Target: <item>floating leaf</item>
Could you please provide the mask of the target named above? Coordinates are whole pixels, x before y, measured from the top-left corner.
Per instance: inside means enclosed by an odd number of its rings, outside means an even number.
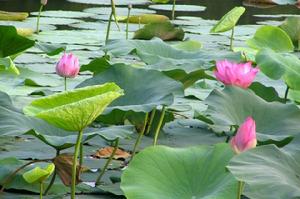
[[[129,23],[143,24],[156,23],[160,22],[169,21],[169,18],[167,16],[155,14],[145,14],[143,15],[134,15],[129,17]],[[121,21],[126,22],[128,18],[124,18],[126,19],[120,20]]]
[[[56,10],[47,10],[42,12],[42,17],[46,17],[63,18],[73,18],[71,19],[78,18],[88,18],[93,16],[96,14],[91,13],[87,13],[78,11],[74,11]],[[36,16],[38,16],[39,13],[37,12],[32,12],[29,14]]]
[[[221,18],[219,22],[209,31],[212,33],[216,33],[225,32],[234,28],[236,24],[241,16],[245,11],[246,9],[243,7],[235,7]]]
[[[271,26],[263,26],[257,30],[253,38],[250,39],[246,41],[247,45],[251,47],[252,48],[259,50],[265,48],[269,48],[277,52],[290,52],[294,50],[294,46],[290,38],[286,32],[281,29],[277,27]]]
[[[13,21],[22,21],[26,19],[29,15],[28,13],[24,12],[14,12],[0,11],[0,20]]]
[[[113,150],[114,152],[114,147],[106,147],[96,151],[93,155],[94,158],[109,158],[112,154]],[[117,159],[126,159],[130,157],[131,155],[129,153],[118,148],[115,153],[114,157],[112,158]]]
[[[296,47],[300,48],[300,17],[288,17],[279,27],[282,29],[289,35],[293,42]]]
[[[111,102],[122,95],[122,90],[118,86],[113,83],[108,83],[101,85],[91,86],[74,90],[56,94],[35,100],[29,105],[24,108],[24,112],[28,115],[43,119],[51,124],[66,130],[71,131],[81,131],[97,118]]]
[[[56,45],[45,43],[40,42],[36,42],[35,47],[41,50],[47,54],[49,56],[53,56],[58,54],[66,50],[66,46],[62,45]]]
[[[189,148],[183,148],[179,149],[162,146],[150,147],[136,155],[122,175],[121,187],[125,194],[126,198],[131,199],[149,199],[165,197],[174,199],[201,198],[213,198],[217,199],[232,198],[236,197],[237,183],[231,174],[226,171],[225,167],[234,154],[228,144],[220,144],[215,146],[204,146]]]
[[[149,40],[155,37],[159,38],[165,41],[168,40],[180,40],[180,41],[184,39],[184,32],[182,28],[177,28],[169,21],[164,22],[150,23],[149,23],[142,28],[135,32],[133,39],[136,39]]]
[[[191,12],[196,12],[203,11],[207,8],[203,6],[189,5],[185,5],[181,4],[181,5],[176,7],[176,11]],[[173,9],[173,5],[157,4],[153,5],[150,5],[149,8],[157,10],[171,11]]]

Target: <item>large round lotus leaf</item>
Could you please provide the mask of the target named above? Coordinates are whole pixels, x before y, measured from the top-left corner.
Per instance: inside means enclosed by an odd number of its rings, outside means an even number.
[[[23,51],[33,46],[35,42],[19,35],[18,36],[17,31],[15,27],[11,26],[0,26],[0,58],[3,58],[9,56],[14,55]]]
[[[129,66],[123,65],[114,65],[105,71],[96,75],[92,78],[85,81],[78,86],[81,87],[100,84],[105,82],[112,81],[119,85],[123,90],[124,88],[125,95],[114,102],[106,109],[105,113],[108,113],[115,109],[119,109],[125,111],[131,110],[137,112],[148,112],[157,106],[162,105],[171,105],[173,102],[173,93],[178,93],[182,92],[182,85],[178,82],[162,74],[161,72],[152,70],[140,69]]]
[[[36,21],[35,23],[32,21],[21,21],[23,22],[17,21],[0,21],[0,26],[13,26],[17,28],[18,29],[32,29],[30,30],[35,31],[36,29]],[[40,30],[43,31],[55,30],[57,28],[54,25],[40,24]]]
[[[245,11],[246,9],[243,7],[235,7],[221,18],[219,22],[212,28],[210,32],[213,33],[225,32],[232,29],[236,24],[241,16]]]
[[[76,11],[72,11],[54,10],[46,10],[48,11],[43,11],[41,15],[43,17],[47,17],[64,18],[87,18],[95,15],[93,14],[95,13],[88,13]],[[37,16],[38,14],[38,12],[32,12],[31,15],[33,15]]]
[[[43,168],[37,167],[23,174],[23,177],[29,184],[38,182],[41,183],[45,180],[53,173],[55,169],[55,165],[52,163],[45,168]]]
[[[206,112],[213,121],[215,126],[224,126],[241,125],[248,116],[252,116],[256,122],[257,127],[257,131],[259,134],[259,140],[263,141],[271,139],[274,140],[280,140],[300,133],[299,129],[300,127],[300,111],[296,105],[292,104],[284,104],[277,102],[268,102],[257,96],[250,90],[245,90],[241,88],[229,86],[222,90],[214,90],[204,102],[208,105],[208,109]]]
[[[105,5],[111,5],[111,0],[67,0],[70,2],[86,4]],[[115,0],[115,4],[118,5],[130,5],[128,4],[136,5],[145,4],[149,2],[148,0]]]
[[[161,146],[151,147],[147,148],[135,156],[135,157],[123,174],[121,182],[121,187],[125,194],[126,198],[131,199],[152,199],[156,198],[163,199],[198,199],[203,198],[212,199],[231,199],[236,197],[237,182],[229,172],[225,168],[229,161],[232,157],[233,153],[228,144],[221,144],[214,146],[204,146],[189,148],[172,148]]]
[[[207,8],[203,6],[189,5],[179,5],[177,6],[176,7],[176,11],[191,12],[196,12],[203,11]],[[173,5],[157,4],[153,5],[150,5],[149,8],[157,10],[161,10],[172,11]]]
[[[245,193],[250,199],[293,199],[300,198],[300,163],[299,154],[293,156],[282,151],[273,145],[266,145],[243,153],[233,158],[230,162],[228,168],[238,180],[245,181],[249,188]]]
[[[298,57],[294,55],[290,54],[281,54],[277,53],[270,49],[264,49],[260,51],[259,51],[256,56],[256,63],[257,63],[264,74],[273,79],[278,79],[282,78],[291,89],[300,90],[300,61]]]
[[[250,39],[246,42],[248,46],[257,50],[265,48],[269,48],[277,52],[290,52],[294,50],[294,46],[292,41],[288,34],[280,28],[272,26],[263,26],[257,30],[253,38]]]
[[[45,97],[32,101],[30,105],[26,106],[24,109],[24,113],[28,115],[37,117],[46,121],[51,124],[63,129],[70,131],[78,131],[82,130],[86,127],[98,117],[111,102],[122,95],[122,91],[116,84],[112,83],[108,83],[101,85],[91,86],[74,90],[56,94]]]
[[[96,14],[103,15],[110,15],[111,11],[111,7],[95,7],[93,8],[88,8],[83,11],[84,12]],[[137,8],[132,8],[130,12],[131,15],[151,14],[155,13],[155,11],[147,9]],[[119,16],[127,16],[128,12],[128,8],[126,7],[116,7],[116,14]]]

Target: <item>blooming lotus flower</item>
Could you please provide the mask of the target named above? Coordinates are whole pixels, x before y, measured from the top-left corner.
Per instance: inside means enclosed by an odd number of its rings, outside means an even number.
[[[41,0],[41,4],[44,6],[47,4],[48,0]]]
[[[75,78],[78,74],[80,69],[79,62],[78,58],[73,55],[72,53],[68,54],[65,53],[61,58],[57,64],[56,67],[56,73],[60,76],[68,78]]]
[[[243,63],[236,63],[225,60],[221,61],[217,61],[216,65],[217,69],[214,73],[217,79],[222,82],[226,85],[233,85],[238,86],[243,88],[247,88],[251,85],[254,80],[256,75],[259,71],[259,68],[253,68],[251,62]]]
[[[256,134],[256,124],[252,117],[248,117],[245,121],[239,128],[236,135],[231,139],[230,143],[233,150],[238,154],[245,151],[256,147],[257,143]]]

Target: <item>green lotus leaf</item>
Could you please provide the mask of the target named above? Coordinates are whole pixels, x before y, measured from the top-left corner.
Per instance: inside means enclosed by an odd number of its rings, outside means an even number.
[[[119,20],[125,22],[128,20],[129,20],[129,23],[143,24],[154,23],[169,21],[169,18],[167,16],[155,14],[144,14],[142,15],[134,15],[129,17],[129,19],[127,18],[122,19],[124,20]]]
[[[167,3],[171,0],[152,0],[152,2],[157,3]]]
[[[159,21],[160,22],[150,23],[146,25],[142,28],[136,31],[133,38],[134,39],[149,40],[155,37],[159,38],[165,41],[168,40],[177,40],[181,41],[184,39],[184,35],[185,35],[184,31],[182,28],[178,28],[173,25],[170,21],[163,22]]]
[[[271,140],[276,141],[281,141],[295,135],[299,134],[300,123],[298,122],[300,119],[300,112],[297,106],[293,104],[284,104],[277,102],[268,102],[257,96],[253,91],[244,89],[237,87],[230,86],[222,90],[214,90],[205,101],[208,106],[206,113],[213,122],[215,126],[228,127],[234,125],[241,125],[248,116],[252,116],[256,122],[258,137],[259,141],[267,141]]]
[[[256,62],[259,66],[262,72],[268,76],[269,77],[276,80],[282,78],[290,88],[296,90],[300,90],[300,61],[298,57],[294,55],[290,54],[283,54],[277,53],[270,49],[264,49],[260,51],[259,51],[256,56]]]
[[[300,160],[298,154],[292,155],[282,151],[274,145],[265,145],[267,146],[258,147],[241,154],[233,158],[230,162],[228,168],[233,175],[238,179],[245,182],[249,186],[244,194],[252,199],[295,199],[300,197]]]
[[[215,146],[203,146],[188,148],[171,148],[163,146],[149,147],[139,153],[130,163],[128,167],[123,173],[121,183],[121,187],[125,194],[126,198],[131,199],[151,199],[155,198],[164,199],[181,199],[202,198],[227,199],[236,197],[237,182],[234,178],[225,168],[229,161],[233,157],[233,153],[228,144],[219,144]]]
[[[34,183],[38,182],[41,183],[45,180],[53,173],[55,169],[55,165],[52,163],[48,165],[46,166],[48,167],[44,168],[36,167],[33,169],[24,173],[23,176],[23,177],[27,182],[31,184]]]
[[[2,58],[14,55],[23,51],[33,46],[35,42],[19,35],[18,36],[17,31],[15,27],[11,26],[0,26],[0,58]]]
[[[127,65],[121,64],[115,64],[109,68],[105,71],[100,73],[89,79],[81,83],[78,87],[81,87],[101,84],[108,81],[112,81],[119,85],[123,90],[124,88],[125,95],[116,100],[112,103],[108,107],[103,114],[108,114],[117,109],[124,111],[145,112],[149,112],[158,106],[163,105],[171,105],[174,100],[174,94],[183,94],[183,89],[182,84],[166,76],[162,73],[158,71],[153,70],[149,70],[141,68],[135,68]]]
[[[257,30],[253,38],[250,39],[246,41],[247,45],[251,47],[252,48],[259,50],[265,48],[269,48],[277,52],[291,52],[294,50],[294,46],[292,41],[288,34],[285,31],[278,27],[270,26],[263,26]]]
[[[293,42],[296,47],[300,48],[300,18],[299,16],[297,17],[288,17],[279,27],[282,29],[289,35]]]
[[[243,7],[235,7],[221,18],[219,22],[209,31],[212,33],[216,33],[225,32],[234,28],[236,24],[241,16],[245,11],[246,9]]]
[[[9,57],[5,57],[7,58],[0,58],[0,67],[4,66],[4,68],[14,74],[19,75],[20,73],[18,69],[15,65],[11,58]]]
[[[123,95],[122,91],[116,84],[112,83],[105,83],[107,84],[91,86],[74,90],[56,94],[45,97],[35,100],[29,105],[24,108],[24,113],[28,115],[37,117],[46,121],[51,124],[63,129],[70,131],[81,131],[97,118],[112,101],[119,97]]]

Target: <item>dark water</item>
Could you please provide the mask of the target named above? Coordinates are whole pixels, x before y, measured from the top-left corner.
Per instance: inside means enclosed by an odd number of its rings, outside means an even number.
[[[198,16],[207,19],[218,19],[222,17],[228,11],[235,6],[239,6],[244,5],[242,0],[182,0],[178,0],[178,4],[189,4],[205,6],[208,8],[202,12],[190,12],[186,13],[182,12],[177,12],[177,15],[188,16]],[[267,15],[276,14],[300,14],[300,9],[295,6],[275,6],[268,8],[261,8],[246,6],[247,12],[243,16],[240,21],[241,24],[254,24],[258,19],[252,15],[259,14],[269,14]],[[33,11],[37,11],[39,7],[39,0],[0,0],[0,10],[13,11],[25,11],[29,12]],[[92,5],[72,3],[65,0],[49,0],[46,9],[49,10],[73,10],[80,11],[86,8],[98,6],[96,5]],[[159,12],[158,13],[170,16],[170,12]],[[137,6],[140,7],[147,7],[145,6]]]

